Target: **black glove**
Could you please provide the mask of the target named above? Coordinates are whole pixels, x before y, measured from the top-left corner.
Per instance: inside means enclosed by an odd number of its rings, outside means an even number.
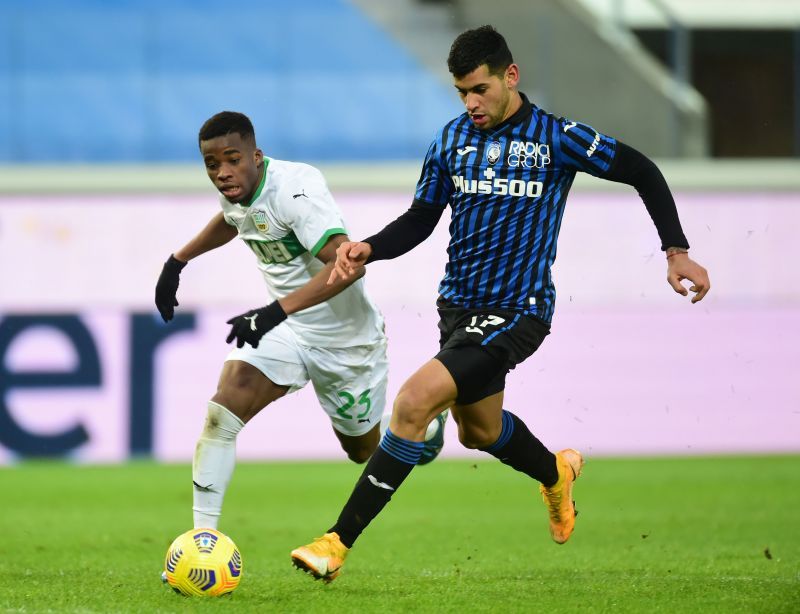
[[[155,304],[163,320],[166,322],[170,321],[174,315],[174,307],[179,305],[176,296],[179,283],[179,278],[181,270],[185,267],[187,263],[176,259],[173,254],[169,258],[165,263],[156,285],[155,296]]]
[[[236,339],[237,348],[242,348],[245,343],[249,343],[253,348],[257,348],[263,335],[285,320],[287,316],[277,300],[264,307],[252,310],[230,319],[227,323],[233,325],[226,340],[227,344]]]

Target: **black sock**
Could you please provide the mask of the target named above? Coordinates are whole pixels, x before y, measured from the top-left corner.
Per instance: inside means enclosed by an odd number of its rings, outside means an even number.
[[[423,442],[415,442],[396,437],[388,428],[383,438],[368,462],[351,495],[344,507],[336,523],[328,532],[336,532],[345,546],[351,547],[361,533],[385,506],[419,460],[424,446]]]
[[[501,434],[495,443],[482,450],[491,454],[497,458],[503,463],[537,480],[546,486],[551,486],[557,482],[558,476],[555,455],[548,450],[529,430],[523,421],[507,410],[503,410]]]

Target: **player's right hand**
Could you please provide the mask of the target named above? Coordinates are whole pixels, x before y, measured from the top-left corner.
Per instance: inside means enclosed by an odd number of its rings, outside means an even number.
[[[177,259],[171,254],[163,267],[156,286],[155,293],[155,304],[163,320],[166,322],[170,321],[174,315],[174,307],[179,305],[176,297],[179,284],[179,278],[181,270],[188,264]]]
[[[343,242],[338,247],[336,253],[336,262],[327,282],[328,285],[334,284],[337,279],[348,280],[359,269],[365,265],[372,252],[372,247],[369,243],[361,242]]]
[[[688,257],[688,253],[678,253],[668,258],[668,271],[667,280],[676,292],[684,296],[688,296],[688,292],[681,282],[688,279],[692,284],[689,290],[694,293],[690,303],[696,303],[703,299],[709,291],[711,287],[708,273],[706,269]]]

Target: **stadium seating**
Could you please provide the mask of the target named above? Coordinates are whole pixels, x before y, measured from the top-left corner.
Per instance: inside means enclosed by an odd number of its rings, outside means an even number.
[[[96,0],[75,0],[67,4],[53,0],[32,0],[23,4],[0,4],[0,162],[192,161],[196,156],[196,130],[207,117],[222,109],[240,110],[252,116],[262,146],[274,157],[320,160],[417,159],[426,151],[434,129],[458,110],[458,102],[445,85],[423,69],[411,56],[346,0],[272,0],[231,8],[204,0],[157,2],[153,0],[121,0],[112,4]]]

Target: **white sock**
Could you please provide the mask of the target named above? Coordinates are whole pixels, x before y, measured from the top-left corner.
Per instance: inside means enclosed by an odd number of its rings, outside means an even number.
[[[208,401],[208,412],[203,430],[196,446],[193,462],[193,514],[194,528],[217,528],[225,492],[232,476],[235,464],[235,444],[237,435],[244,425],[240,419],[223,406],[213,401]]]

